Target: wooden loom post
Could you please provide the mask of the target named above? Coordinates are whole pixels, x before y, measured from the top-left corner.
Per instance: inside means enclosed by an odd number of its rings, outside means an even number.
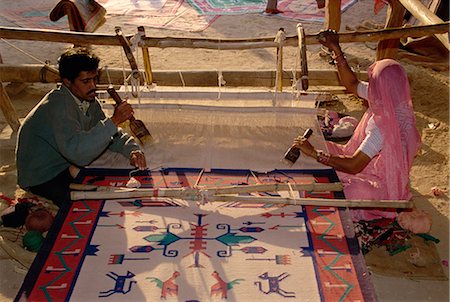
[[[20,123],[17,114],[11,101],[4,87],[3,88],[3,83],[0,78],[0,108],[2,111],[8,124],[12,128],[13,132],[17,132],[20,126]]]
[[[144,65],[145,73],[145,77],[147,85],[152,85],[153,81],[153,77],[151,65],[149,52],[148,47],[142,46],[142,52]],[[138,32],[144,40],[146,36],[144,26],[139,26],[138,28]]]
[[[340,31],[341,21],[341,0],[326,0],[325,17],[324,29],[332,29],[337,31],[338,32]]]
[[[386,18],[385,28],[397,27],[401,27],[403,24],[403,20],[405,9],[403,5],[397,0],[389,0],[389,4],[387,12],[387,20]],[[378,43],[376,54],[376,60],[382,60],[380,59],[390,58],[395,59],[398,49],[400,42],[399,38],[392,39],[382,40]]]
[[[17,114],[11,101],[4,87],[3,86],[2,78],[0,78],[0,108],[2,111],[9,126],[12,128],[13,132],[15,132],[19,130],[20,124]],[[0,52],[0,64],[3,64],[3,60]]]
[[[118,38],[128,60],[132,71],[132,76],[137,79],[139,76],[138,66],[131,49],[129,42],[122,32],[121,27],[117,26],[115,27],[115,31],[117,38]]]
[[[305,34],[304,29],[301,24],[297,24],[298,44],[299,51],[300,69],[300,76],[299,78],[301,82],[301,86],[303,91],[305,91],[309,88],[308,69],[307,63],[306,48]]]

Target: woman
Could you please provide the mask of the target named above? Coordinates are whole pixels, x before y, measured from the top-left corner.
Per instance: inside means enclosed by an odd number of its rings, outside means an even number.
[[[369,79],[368,83],[359,81],[351,70],[340,47],[337,33],[328,29],[320,34],[320,42],[334,53],[334,58],[342,84],[351,92],[358,95],[366,100],[367,109],[357,127],[352,137],[346,145],[339,145],[331,142],[327,142],[328,153],[315,149],[307,140],[300,137],[295,139],[294,144],[305,154],[315,158],[319,162],[335,168],[340,179],[344,186],[344,192],[347,199],[394,200],[408,200],[412,197],[409,188],[409,175],[413,160],[420,146],[421,139],[416,127],[416,123],[410,95],[410,89],[407,76],[401,65],[394,60],[386,59],[376,62],[369,67],[368,74]],[[396,217],[396,212],[376,210],[352,210],[354,220],[371,220],[383,217],[392,218]]]

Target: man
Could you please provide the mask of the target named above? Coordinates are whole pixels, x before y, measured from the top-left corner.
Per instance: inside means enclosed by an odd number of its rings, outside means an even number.
[[[16,151],[16,158],[18,177],[18,183],[21,188],[51,200],[58,206],[70,201],[70,193],[69,184],[74,180],[79,168],[88,165],[101,156],[108,150],[121,154],[128,159],[130,164],[141,169],[146,168],[146,159],[139,146],[130,135],[123,132],[118,125],[131,117],[133,113],[132,107],[128,103],[124,102],[116,106],[112,117],[106,117],[96,96],[96,85],[98,74],[99,58],[85,48],[72,48],[62,54],[59,60],[59,71],[62,81],[62,85],[48,93],[28,115],[19,130]]]

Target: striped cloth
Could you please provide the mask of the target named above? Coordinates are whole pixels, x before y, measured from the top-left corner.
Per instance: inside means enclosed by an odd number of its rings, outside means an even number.
[[[61,18],[66,15],[68,16],[70,31],[87,32],[93,32],[102,25],[105,21],[106,9],[93,0],[60,0],[52,10],[49,15],[50,20],[54,22],[58,21]]]

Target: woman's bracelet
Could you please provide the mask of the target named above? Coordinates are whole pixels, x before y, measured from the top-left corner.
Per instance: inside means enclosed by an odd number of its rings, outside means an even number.
[[[331,157],[331,154],[323,152],[322,150],[317,150],[316,153],[316,161],[323,164],[328,165],[329,162]]]
[[[347,64],[346,59],[346,58],[343,52],[342,52],[338,55],[333,57],[334,63],[337,66],[342,66],[346,64]]]

